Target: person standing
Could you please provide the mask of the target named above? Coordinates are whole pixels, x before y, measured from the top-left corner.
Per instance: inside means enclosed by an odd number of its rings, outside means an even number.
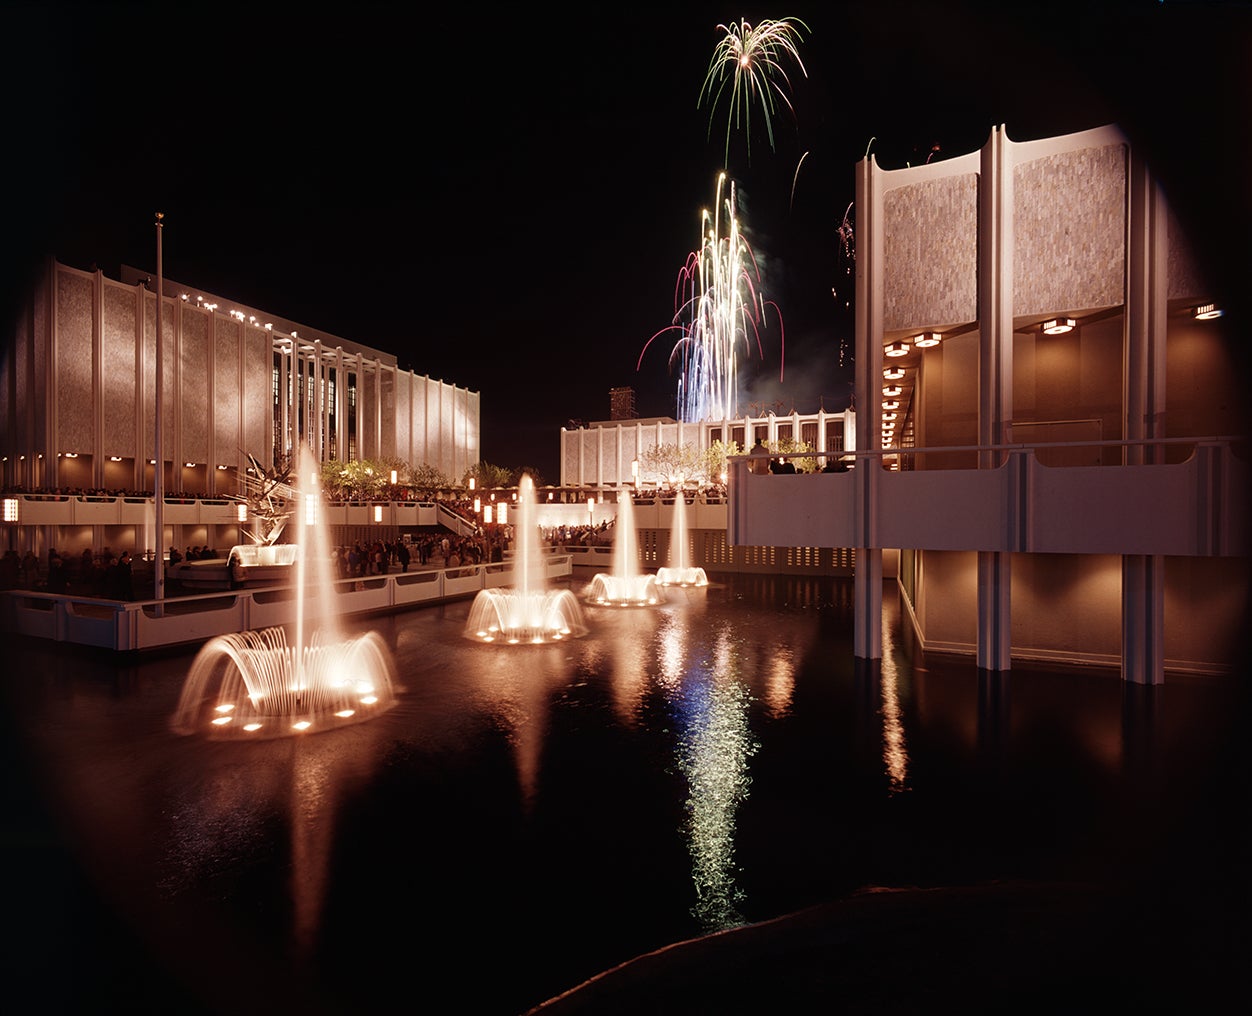
[[[402,573],[406,573],[411,559],[409,548],[406,542],[400,540],[397,544],[397,556],[401,567]]]

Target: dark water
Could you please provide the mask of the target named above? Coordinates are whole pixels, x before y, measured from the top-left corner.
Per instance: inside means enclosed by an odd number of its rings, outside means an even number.
[[[853,664],[851,585],[834,579],[732,578],[650,609],[584,608],[591,633],[576,642],[536,647],[483,646],[462,637],[468,601],[370,621],[392,649],[400,679],[399,705],[374,721],[328,734],[252,743],[175,736],[168,726],[193,654],[123,664],[29,646],[12,647],[5,680],[7,857],[22,948],[7,957],[14,974],[38,984],[45,1012],[87,1010],[246,1012],[278,1006],[336,1012],[407,1010],[515,1014],[635,955],[738,923],[760,921],[874,885],[946,886],[1012,879],[1152,879],[1164,892],[1239,893],[1246,842],[1232,836],[1245,802],[1240,679],[1175,678],[1149,695],[1125,687],[1116,674],[1019,669],[996,681],[965,663],[914,663],[892,593],[884,610],[889,651],[880,669]]]

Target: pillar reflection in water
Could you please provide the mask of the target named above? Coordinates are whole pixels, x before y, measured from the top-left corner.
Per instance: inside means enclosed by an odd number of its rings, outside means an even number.
[[[909,790],[907,781],[909,760],[900,697],[901,672],[896,663],[896,648],[892,619],[884,604],[882,624],[883,650],[881,672],[881,707],[883,734],[883,758],[890,791],[895,794]]]
[[[673,615],[661,638],[662,681],[675,711],[678,731],[677,762],[688,786],[685,827],[697,900],[693,913],[704,931],[715,931],[744,923],[738,909],[743,894],[736,881],[735,852],[735,820],[737,809],[747,796],[750,780],[747,763],[758,748],[748,724],[749,690],[740,678],[732,631],[724,627],[716,631],[712,647],[689,645],[690,635],[685,616]]]

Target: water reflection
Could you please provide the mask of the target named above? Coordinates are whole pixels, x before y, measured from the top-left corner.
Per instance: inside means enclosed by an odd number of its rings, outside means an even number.
[[[684,831],[687,838],[697,902],[692,911],[704,931],[720,930],[744,923],[739,907],[744,895],[738,883],[735,859],[735,824],[737,809],[747,797],[750,784],[748,761],[759,747],[749,728],[750,693],[740,678],[738,646],[730,628],[721,625],[714,633],[712,647],[697,643],[692,656],[687,653],[690,634],[686,617],[674,616],[661,638],[662,673],[677,725],[676,761],[688,785]]]
[[[901,672],[896,659],[897,650],[892,627],[892,612],[884,603],[882,623],[881,707],[882,719],[883,749],[882,754],[891,793],[899,793],[909,790],[907,782],[909,758],[900,699]]]
[[[587,638],[526,649],[476,645],[463,638],[468,602],[369,620],[390,648],[400,680],[395,707],[371,722],[308,738],[248,742],[176,737],[168,726],[193,655],[115,664],[20,650],[0,695],[31,762],[5,784],[45,795],[56,813],[59,849],[83,866],[51,882],[22,874],[14,921],[58,930],[58,942],[130,986],[170,969],[199,996],[195,1007],[170,994],[165,1010],[238,1011],[239,996],[285,1010],[320,1001],[323,1011],[383,1011],[394,1004],[395,978],[360,974],[400,969],[441,989],[466,985],[464,964],[489,955],[494,977],[475,986],[475,1012],[512,1016],[620,962],[703,932],[773,917],[870,885],[957,885],[1011,878],[1097,878],[1129,857],[1222,856],[1220,844],[1236,842],[1206,801],[1236,785],[1230,763],[1247,757],[1230,731],[1236,714],[1224,685],[1195,677],[1131,700],[1117,675],[1015,669],[1010,718],[1006,685],[990,687],[968,662],[910,659],[897,616],[886,617],[883,665],[854,666],[845,587],[750,576],[642,611],[600,609]],[[438,933],[393,935],[377,934],[379,902]],[[99,895],[88,921],[59,888],[87,884]],[[47,969],[65,955],[41,948],[34,957]],[[216,987],[204,981],[225,969],[235,978]],[[65,1011],[86,1011],[93,1000],[77,996]],[[85,976],[79,994],[104,989]]]

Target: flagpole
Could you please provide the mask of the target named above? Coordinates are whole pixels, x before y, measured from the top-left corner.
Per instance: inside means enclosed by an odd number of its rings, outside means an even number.
[[[156,322],[155,395],[156,399],[154,491],[155,507],[156,553],[154,563],[154,597],[157,602],[156,611],[157,616],[163,616],[163,603],[165,596],[164,551],[164,461],[163,438],[164,398],[163,332],[162,327],[163,293],[162,228],[163,213],[157,212],[156,217],[156,269],[157,273]]]

